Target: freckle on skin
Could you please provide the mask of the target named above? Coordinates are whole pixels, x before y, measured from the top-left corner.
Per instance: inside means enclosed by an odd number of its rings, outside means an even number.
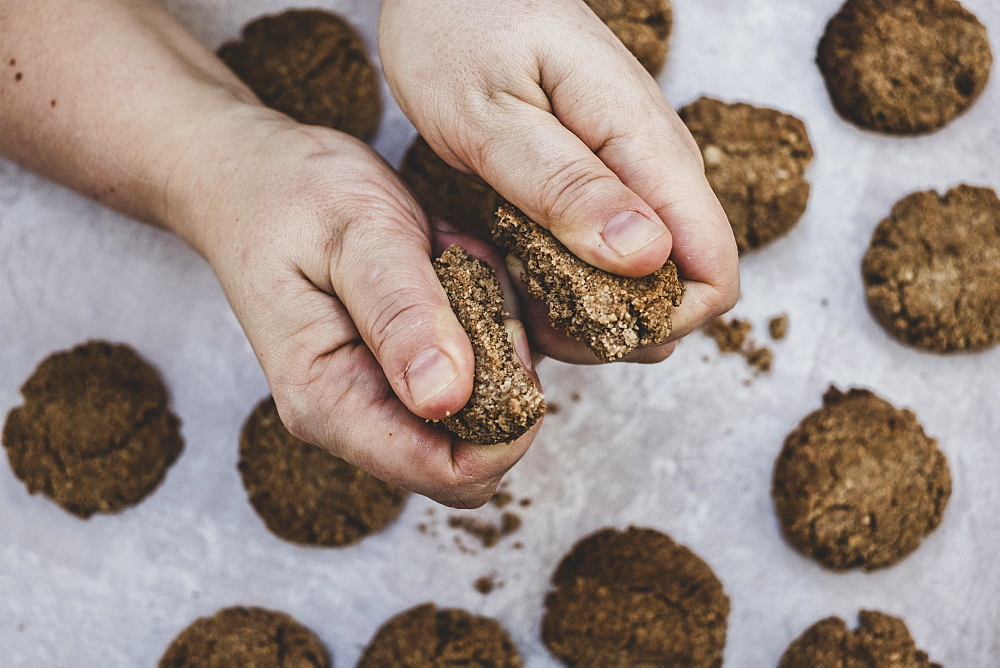
[[[54,99],[53,98],[50,102],[50,106],[54,108],[56,105],[56,100]]]
[[[11,60],[10,58],[9,65],[12,66],[12,67],[16,65],[16,59],[12,58]]]
[[[15,75],[15,79],[16,83],[21,81],[23,77],[23,73],[19,72],[18,71]]]

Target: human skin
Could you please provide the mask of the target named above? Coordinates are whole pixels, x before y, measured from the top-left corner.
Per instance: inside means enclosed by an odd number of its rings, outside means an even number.
[[[365,144],[335,130],[301,125],[263,105],[213,54],[153,2],[142,0],[4,0],[0,12],[0,154],[137,219],[175,231],[210,262],[260,362],[285,425],[297,437],[316,444],[386,480],[452,506],[473,507],[487,502],[505,472],[526,452],[539,426],[511,444],[485,447],[463,442],[428,421],[459,411],[471,394],[474,360],[468,340],[431,268],[431,254],[456,240],[500,270],[502,283],[511,285],[496,250],[441,223],[435,232],[395,172]],[[413,73],[387,67],[391,84],[408,114],[436,148],[453,147],[445,156],[482,176],[550,229],[580,256],[608,270],[635,276],[653,270],[671,254],[689,282],[689,294],[676,318],[676,337],[731,306],[738,290],[735,247],[728,227],[720,234],[718,203],[706,199],[700,185],[685,195],[686,184],[705,180],[686,140],[641,138],[634,143],[600,116],[560,117],[558,104],[548,114],[523,76],[517,91],[538,103],[513,110],[518,126],[489,125],[449,87],[469,84],[439,70],[421,93],[405,83]],[[467,11],[463,22],[433,25],[441,16],[422,12],[427,0],[386,1],[381,29],[384,58],[408,57],[404,40],[426,35],[457,48],[489,28]],[[562,80],[559,88],[582,88],[605,68],[633,80],[636,91],[617,101],[645,119],[671,117],[652,80],[616,46],[604,44],[585,69]],[[490,146],[548,139],[554,146],[571,144],[575,133],[589,140],[609,138],[583,173],[576,164],[580,151],[522,157],[533,178],[512,181],[502,176],[503,160],[473,161]],[[608,219],[610,210],[634,212],[662,227],[643,248],[623,255],[610,252],[593,221]],[[526,303],[528,328],[541,352],[568,361],[589,361],[575,345],[546,328],[537,304]],[[476,5],[497,12],[505,5],[558,24],[557,18],[525,1],[484,0]],[[597,17],[572,7],[578,0],[559,0],[569,11],[560,39]],[[491,86],[503,80],[505,63],[482,62],[476,85]],[[531,366],[525,329],[513,318],[508,328],[526,366]],[[672,351],[671,344],[634,352],[631,361],[659,361]],[[604,233],[622,243],[642,236],[641,231]],[[512,40],[523,31],[507,24],[493,28]],[[416,62],[433,74],[433,57],[425,50]],[[602,24],[581,30],[608,39]],[[517,317],[519,301],[512,293],[507,307]],[[555,49],[547,37],[532,53]],[[635,124],[636,133],[668,126]],[[661,196],[665,176],[678,183]],[[656,165],[676,162],[664,176]],[[695,218],[709,223],[696,233]]]

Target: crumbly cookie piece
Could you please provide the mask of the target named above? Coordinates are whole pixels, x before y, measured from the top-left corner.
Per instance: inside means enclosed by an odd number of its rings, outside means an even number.
[[[113,513],[140,501],[157,487],[183,448],[178,420],[168,407],[168,394],[156,370],[127,345],[91,341],[67,351],[56,352],[43,360],[21,389],[25,404],[10,411],[3,432],[3,440],[13,472],[26,485],[30,493],[42,492],[75,516],[86,518],[96,512]]]
[[[651,275],[635,278],[618,276],[589,265],[575,256],[551,234],[507,202],[499,208],[493,223],[493,240],[521,261],[524,268],[523,280],[530,294],[546,303],[552,324],[586,345],[603,362],[613,361],[641,346],[663,343],[671,332],[671,312],[680,305],[685,289],[671,260]]]
[[[862,273],[868,305],[876,320],[898,341],[927,350],[943,353],[987,348],[1000,342],[1000,199],[992,189],[963,185],[952,189],[943,197],[932,191],[918,192],[905,197],[894,206],[890,215],[877,226],[862,264]]]
[[[189,667],[220,668],[227,666],[290,668],[329,668],[332,664],[326,649],[314,633],[286,614],[255,607],[232,607],[221,610],[211,617],[199,618],[180,633],[169,646],[159,663],[159,668],[185,668]]]
[[[377,478],[320,448],[297,439],[282,424],[273,399],[269,397],[260,403],[248,418],[241,432],[239,470],[251,504],[269,529],[282,539],[301,544],[336,547],[349,545],[384,528],[399,515],[409,493]]]
[[[806,416],[795,430],[788,435],[775,465],[771,490],[784,535],[796,549],[832,569],[843,570],[858,567],[869,570],[893,565],[918,547],[921,540],[938,526],[951,492],[951,479],[947,461],[934,439],[927,436],[911,411],[898,409],[868,390],[853,389],[845,393],[831,387],[823,397],[823,407]]]
[[[715,99],[703,97],[681,109],[679,113],[701,149],[707,178],[730,220],[739,250],[756,249],[785,234],[798,222],[806,208],[810,187],[803,174],[813,158],[813,150],[804,124],[800,119],[777,110],[740,103],[729,104]]]
[[[848,0],[827,25],[818,48],[817,62],[834,106],[841,116],[860,127],[890,134],[907,135],[926,133],[940,128],[962,113],[978,98],[988,79],[992,58],[986,28],[956,0]]]
[[[653,76],[657,76],[662,70],[666,60],[673,20],[670,0],[585,0],[586,4],[604,21],[616,36]]]
[[[280,14],[258,18],[245,26],[240,40],[224,44],[218,51],[219,57],[250,87],[263,103],[305,124],[328,126],[367,141],[373,136],[380,120],[381,112],[377,73],[368,58],[365,45],[359,34],[339,16],[322,10],[291,10]]]
[[[519,654],[504,628],[493,619],[473,615],[463,610],[455,609],[439,609],[428,603],[403,612],[389,620],[379,629],[362,656],[357,668],[380,668],[386,666],[426,666],[438,668],[458,667],[479,668],[519,668],[522,664]]]
[[[421,136],[417,136],[405,155],[400,168],[400,176],[413,192],[418,202],[429,216],[441,218],[464,229],[487,229],[502,201],[502,197],[488,185],[476,181],[452,167],[439,157]]]
[[[542,634],[543,640],[552,653],[568,665],[595,666],[663,666],[716,667],[721,665],[730,606],[721,584],[709,566],[690,550],[656,530],[631,527],[622,533],[609,527],[584,538],[563,558],[552,579],[554,590],[546,598]]]
[[[778,668],[878,668],[883,667],[904,668],[941,668],[940,664],[930,662],[926,653],[918,649],[903,620],[881,612],[862,610],[859,614],[859,627],[853,631],[848,630],[844,621],[836,617],[830,617],[820,620],[805,631],[788,647],[781,657]]]
[[[461,438],[479,444],[493,444],[511,441],[521,436],[541,418],[545,411],[544,397],[518,360],[517,354],[507,335],[504,323],[505,312],[500,284],[489,265],[471,257],[461,246],[451,245],[434,263],[434,268],[460,323],[467,332],[475,354],[474,386],[470,400],[461,410],[443,420],[445,426]]]

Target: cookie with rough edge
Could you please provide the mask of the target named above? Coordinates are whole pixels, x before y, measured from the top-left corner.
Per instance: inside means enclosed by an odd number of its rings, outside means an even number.
[[[773,471],[772,494],[783,534],[799,552],[836,571],[857,568],[871,570],[891,566],[910,554],[939,524],[951,493],[951,477],[947,461],[934,439],[927,436],[912,411],[898,409],[870,391],[856,388],[845,393],[831,387],[823,397],[823,407],[809,414],[787,437]]]
[[[625,46],[653,76],[657,76],[662,70],[666,61],[673,18],[670,0],[585,0],[586,3],[611,30]]]
[[[521,364],[504,325],[505,313],[500,285],[492,269],[484,263],[472,257],[460,246],[451,245],[434,262],[434,268],[458,319],[468,335],[475,355],[475,373],[472,397],[461,410],[443,420],[443,424],[462,439],[481,444],[493,444],[512,441],[521,436],[541,418],[545,411],[544,397]]]

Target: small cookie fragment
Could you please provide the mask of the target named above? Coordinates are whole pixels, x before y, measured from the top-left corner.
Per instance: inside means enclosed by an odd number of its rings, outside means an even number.
[[[169,646],[159,663],[159,668],[183,668],[195,666],[210,668],[226,666],[266,666],[280,668],[329,668],[332,664],[326,649],[314,633],[287,614],[255,607],[231,607],[219,611],[213,616],[199,618],[180,633]]]
[[[771,318],[768,323],[768,328],[771,338],[776,341],[783,340],[787,335],[789,324],[789,318],[787,314],[781,314]]]
[[[326,11],[312,10],[291,10],[276,15],[260,17],[244,26],[241,40],[224,44],[218,51],[219,57],[248,85],[264,104],[288,115],[300,123],[330,127],[367,141],[373,136],[380,120],[381,112],[377,73],[368,58],[365,45],[358,32],[339,16]]]
[[[881,612],[862,610],[859,614],[859,627],[852,631],[847,629],[846,623],[838,617],[829,617],[816,622],[791,643],[781,657],[778,668],[839,668],[846,667],[871,668],[887,667],[910,668],[941,668],[940,664],[930,662],[926,653],[918,649],[903,620]]]
[[[494,241],[521,261],[524,273],[522,279],[531,295],[547,303],[552,324],[586,345],[602,362],[611,362],[642,346],[663,343],[671,332],[671,314],[681,303],[685,288],[678,277],[676,266],[669,260],[657,271],[647,276],[635,278],[618,276],[589,265],[575,256],[546,230],[528,218],[511,204],[504,203],[492,224]]]
[[[487,264],[473,258],[460,246],[452,245],[434,263],[434,268],[460,323],[467,332],[475,354],[475,371],[473,392],[469,401],[460,411],[442,420],[445,426],[461,438],[479,444],[493,444],[515,440],[532,427],[545,412],[544,397],[518,360],[516,352],[507,335],[504,320],[503,298],[499,282]]]
[[[251,504],[271,532],[284,539],[299,544],[333,547],[347,546],[386,527],[400,514],[409,492],[384,482],[324,450],[294,437],[282,424],[273,399],[269,397],[260,403],[248,418],[241,432],[239,470]]]
[[[400,168],[400,176],[413,192],[418,202],[429,216],[443,219],[463,229],[487,229],[496,211],[503,201],[502,197],[488,185],[476,181],[449,165],[435,153],[422,137],[418,136],[407,151]]]
[[[542,633],[543,641],[552,653],[568,665],[599,666],[660,666],[671,665],[713,668],[721,665],[730,606],[721,584],[709,566],[686,547],[676,544],[670,537],[654,530],[631,527],[622,533],[609,527],[580,540],[560,563],[552,579],[554,590],[546,597]]]
[[[879,323],[898,341],[922,349],[942,353],[983,349],[1000,343],[1000,200],[993,189],[960,185],[941,197],[934,191],[915,192],[897,202],[889,217],[878,223],[862,263],[862,274],[869,309]]]
[[[678,111],[700,148],[704,159],[706,176],[730,220],[739,251],[759,248],[788,232],[799,220],[805,211],[810,190],[804,174],[813,157],[813,150],[804,124],[800,119],[773,109],[742,103],[729,104],[715,99],[703,97]]]
[[[21,389],[25,404],[10,411],[3,429],[3,442],[13,471],[31,493],[42,492],[72,514],[85,519],[97,512],[115,513],[142,500],[157,487],[183,448],[178,419],[169,409],[167,392],[156,370],[127,345],[91,341],[67,351],[56,352],[42,361]]]
[[[912,135],[930,132],[944,126],[971,106],[985,87],[993,61],[986,29],[974,15],[954,0],[848,0],[829,22],[818,46],[817,63],[823,76],[834,107],[843,118],[863,128],[895,135]]]
[[[787,438],[773,470],[772,495],[784,535],[796,549],[831,569],[842,570],[860,567],[867,571],[895,564],[918,547],[921,540],[938,526],[951,493],[951,479],[947,461],[934,439],[927,436],[911,411],[898,409],[868,390],[854,389],[844,393],[832,387],[823,396],[823,407],[806,416]]]
[[[736,353],[743,357],[747,364],[760,373],[766,373],[771,371],[774,358],[773,352],[765,346],[758,346],[749,336],[752,326],[749,321],[736,318],[729,321],[720,316],[709,321],[703,328],[704,333],[714,340],[720,352],[725,354]]]
[[[513,643],[501,625],[493,619],[473,615],[463,610],[455,609],[439,609],[429,602],[403,612],[389,620],[378,630],[362,656],[357,668],[381,668],[387,666],[417,666],[485,668],[505,667],[518,668],[523,664]]]
[[[639,61],[648,72],[655,77],[661,72],[666,60],[673,20],[670,0],[585,0],[586,3]]]

